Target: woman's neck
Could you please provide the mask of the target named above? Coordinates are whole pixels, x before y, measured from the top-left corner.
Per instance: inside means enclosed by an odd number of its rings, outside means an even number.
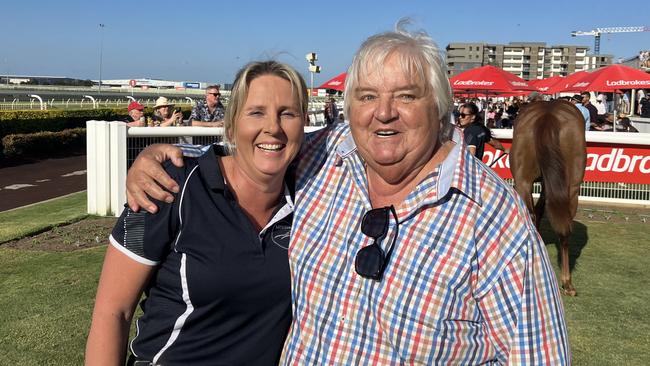
[[[243,171],[232,156],[221,157],[222,172],[229,188],[234,195],[239,205],[246,214],[258,232],[268,223],[281,200],[281,196],[284,190],[284,176],[274,177],[266,181],[255,180]]]

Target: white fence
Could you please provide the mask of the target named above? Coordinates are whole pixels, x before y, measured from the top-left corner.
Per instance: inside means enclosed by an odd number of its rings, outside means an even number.
[[[127,169],[140,151],[152,143],[183,143],[206,144],[220,141],[223,132],[222,128],[186,127],[171,127],[167,128],[137,127],[127,128],[123,122],[87,121],[87,177],[88,213],[105,216],[110,215],[117,216],[121,214],[126,199],[125,184]],[[650,184],[637,184],[584,182],[581,187],[580,198],[581,202],[630,204],[650,207]],[[633,144],[650,146],[650,135],[645,134],[634,135],[619,133],[588,132],[587,141]],[[512,130],[494,130],[495,138],[512,139]],[[315,130],[321,127],[306,127],[307,132]]]
[[[43,100],[42,109],[84,109],[107,108],[126,108],[132,100],[126,98],[122,99],[100,99],[92,100],[88,98],[78,99],[80,98],[52,98]],[[0,110],[41,110],[41,104],[36,98],[10,99],[4,99],[0,101]],[[180,106],[183,105],[193,105],[193,101],[201,99],[184,99],[170,99],[170,103]],[[156,98],[139,99],[140,103],[146,106],[154,107]]]

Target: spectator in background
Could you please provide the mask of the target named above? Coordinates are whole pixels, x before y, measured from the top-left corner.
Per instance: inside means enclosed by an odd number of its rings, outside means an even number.
[[[582,114],[584,118],[585,122],[585,131],[589,131],[590,129],[591,124],[590,113],[588,109],[584,106],[582,104],[582,96],[579,94],[575,94],[570,98],[570,102],[575,105]]]
[[[190,126],[213,127],[224,127],[224,114],[225,116],[224,108],[220,101],[221,94],[218,85],[211,85],[206,88],[205,100],[197,102],[193,108],[190,117]]]
[[[519,101],[516,97],[507,108],[506,112],[510,121],[514,121],[516,118],[520,107],[519,105]]]
[[[629,91],[625,91],[627,92],[617,92],[618,96],[619,94],[617,109],[621,112],[626,114],[630,113],[630,100],[628,95]]]
[[[129,104],[127,109],[129,115],[125,121],[128,127],[144,127],[145,125],[144,106],[137,102],[135,100]]]
[[[173,126],[182,124],[182,114],[179,109],[175,111],[173,110],[174,104],[170,103],[166,97],[159,97],[156,101],[154,106],[153,125],[162,127]]]
[[[646,95],[639,101],[640,105],[640,116],[644,118],[650,118],[650,96]]]
[[[495,121],[496,114],[495,110],[492,108],[490,108],[487,113],[487,122],[489,128],[494,128],[496,120]],[[493,127],[489,127],[490,125]]]
[[[596,126],[598,122],[598,111],[594,105],[590,103],[590,98],[591,96],[589,92],[583,92],[581,93],[582,99],[582,105],[589,111],[590,119],[590,124],[592,128]]]
[[[635,110],[638,115],[641,115],[642,113],[642,109],[641,111],[642,106],[641,102],[645,96],[645,91],[642,89],[638,89],[636,95],[636,106]]]
[[[602,120],[606,118],[607,112],[606,96],[603,94],[599,94],[596,99],[596,103],[595,105],[597,112],[597,118],[598,120]]]
[[[480,161],[483,156],[485,143],[488,143],[496,149],[506,152],[506,150],[500,142],[492,137],[491,131],[479,121],[477,117],[479,112],[477,106],[473,103],[466,103],[460,107],[460,113],[457,123],[463,130],[464,139],[468,149],[472,155],[476,156]]]
[[[325,106],[325,120],[327,125],[329,125],[337,122],[338,114],[339,116],[338,110],[335,99],[331,96]]]
[[[617,131],[622,132],[630,132],[637,133],[639,132],[635,127],[631,125],[631,120],[624,114],[626,113],[619,113],[618,118],[617,126],[616,127]]]

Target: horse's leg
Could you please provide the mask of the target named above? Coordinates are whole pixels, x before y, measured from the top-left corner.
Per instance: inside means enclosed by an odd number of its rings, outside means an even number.
[[[523,200],[531,216],[533,216],[533,220],[535,220],[533,207],[534,209],[532,194],[532,189],[533,185],[532,182],[525,181],[521,178],[515,177],[516,184],[515,189]]]
[[[540,195],[535,205],[534,211],[534,215],[535,225],[538,230],[539,232],[539,230],[544,212],[546,202],[544,184],[542,180],[541,185],[541,190]]]
[[[577,294],[576,290],[572,283],[570,270],[569,263],[569,235],[559,235],[560,242],[561,258],[561,276],[562,290],[565,295],[572,296],[576,296]]]

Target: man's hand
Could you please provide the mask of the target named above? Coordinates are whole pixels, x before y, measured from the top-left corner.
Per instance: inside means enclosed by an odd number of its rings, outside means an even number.
[[[183,157],[181,149],[173,145],[161,144],[154,144],[149,146],[139,154],[129,170],[127,176],[126,186],[127,190],[127,200],[131,210],[138,211],[141,207],[154,214],[158,209],[156,205],[149,199],[148,195],[155,199],[169,203],[173,201],[173,196],[168,191],[177,193],[179,190],[178,184],[166,173],[161,164],[167,160],[171,160],[173,164],[179,167],[183,167]]]

